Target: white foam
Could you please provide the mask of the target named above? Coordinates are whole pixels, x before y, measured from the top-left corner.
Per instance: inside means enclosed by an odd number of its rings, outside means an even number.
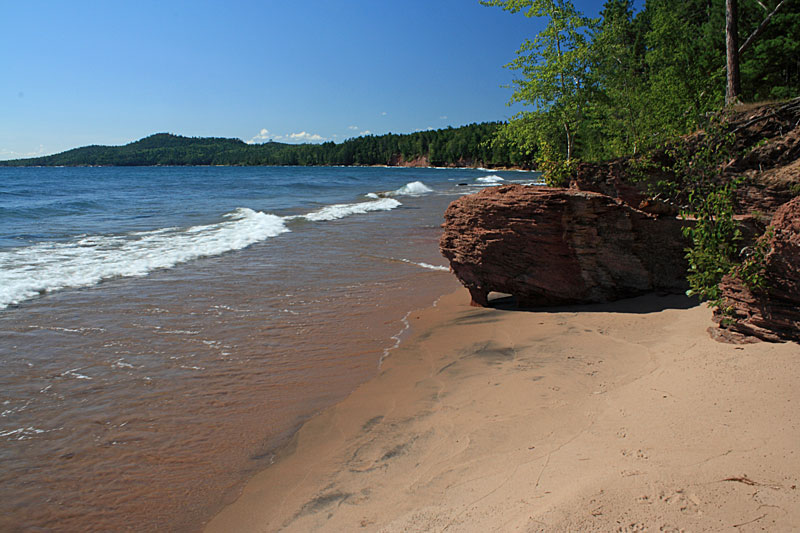
[[[388,195],[395,196],[419,196],[433,192],[433,190],[422,182],[420,181],[417,181],[408,183],[402,187],[391,193]]]
[[[413,311],[408,311],[405,315],[401,320],[403,325],[402,329],[397,333],[390,338],[395,341],[393,346],[384,349],[384,351],[378,362],[378,369],[380,369],[384,360],[389,356],[390,352],[396,349],[401,345],[403,334],[410,329],[410,323],[408,319],[412,312]]]
[[[476,178],[476,182],[488,184],[499,183],[506,181],[501,177],[494,174],[488,176]]]
[[[396,190],[376,193],[373,192],[365,194],[368,198],[386,198],[398,196],[421,196],[433,192],[433,189],[429,187],[419,180],[414,182],[410,182]]]
[[[47,431],[33,427],[21,428],[14,429],[12,430],[0,431],[0,437],[7,437],[15,435],[19,435],[17,440],[23,440],[31,438],[31,435],[41,434]]]
[[[74,368],[76,369],[71,369],[61,373],[60,376],[63,377],[72,377],[78,379],[91,380],[92,378],[84,374],[76,372],[82,368]]]
[[[397,200],[390,198],[383,198],[373,201],[348,204],[338,204],[330,205],[300,217],[287,217],[287,219],[296,218],[304,218],[310,221],[318,222],[323,221],[329,221],[343,218],[351,215],[360,214],[376,211],[386,211],[394,209],[402,204]]]
[[[240,208],[225,215],[226,220],[218,223],[187,228],[168,228],[122,235],[103,235],[85,236],[72,242],[61,243],[49,242],[0,252],[0,309],[44,293],[70,287],[90,286],[109,278],[143,276],[156,269],[170,267],[196,258],[212,256],[239,249],[288,231],[282,218],[245,208]]]
[[[411,264],[427,269],[431,270],[449,272],[449,267],[442,266],[429,264],[424,262],[417,262],[406,259],[400,259],[400,261],[406,263]]]

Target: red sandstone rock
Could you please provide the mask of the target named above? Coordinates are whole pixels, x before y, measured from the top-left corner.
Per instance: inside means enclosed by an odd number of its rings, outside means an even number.
[[[427,156],[423,155],[410,160],[406,160],[403,156],[399,154],[394,154],[387,162],[387,166],[415,167],[429,167],[430,163]]]
[[[621,200],[631,206],[637,207],[648,198],[645,184],[636,182],[630,178],[628,168],[628,159],[619,159],[604,163],[593,163],[583,162],[578,165],[574,176],[570,181],[570,188],[584,191],[597,192]]]
[[[513,294],[521,306],[531,306],[610,301],[655,291],[682,292],[686,289],[684,249],[686,245],[680,230],[682,222],[674,218],[658,218],[633,208],[621,201],[599,193],[544,187],[513,185],[485,189],[477,194],[462,197],[451,204],[445,214],[444,232],[439,249],[450,262],[452,270],[470,292],[474,305],[486,306],[488,293],[494,291]]]
[[[733,323],[727,325],[719,313],[715,316],[715,321],[723,323],[719,326],[724,330],[774,342],[786,340],[800,341],[800,196],[779,208],[770,223],[775,232],[769,240],[769,251],[765,257],[767,289],[762,292],[749,290],[737,277],[729,275],[725,277],[720,285],[726,305],[731,306]]]

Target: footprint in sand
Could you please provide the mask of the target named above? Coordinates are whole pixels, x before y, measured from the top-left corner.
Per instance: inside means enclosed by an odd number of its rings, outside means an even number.
[[[626,449],[622,449],[620,453],[626,457],[630,457],[645,460],[649,459],[649,455],[643,450],[639,449],[634,452]]]
[[[686,492],[683,488],[671,493],[667,493],[663,491],[659,494],[659,499],[665,503],[678,506],[679,510],[684,513],[696,514],[700,512],[700,506],[701,502],[697,496],[690,492]]]

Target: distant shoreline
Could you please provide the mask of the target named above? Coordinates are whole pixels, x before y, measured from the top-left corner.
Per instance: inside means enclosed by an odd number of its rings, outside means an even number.
[[[499,121],[404,134],[369,135],[348,139],[338,144],[333,142],[294,144],[280,142],[248,143],[236,138],[206,137],[189,137],[167,133],[157,133],[127,144],[115,146],[89,145],[46,156],[0,161],[0,166],[190,166],[198,165],[229,166],[374,166],[372,165],[458,168],[462,167],[529,168],[533,166],[533,158],[497,136],[502,125]]]
[[[377,164],[367,165],[249,165],[227,164],[214,165],[204,164],[159,164],[97,165],[86,164],[76,165],[4,165],[5,161],[0,161],[0,167],[9,168],[125,168],[133,167],[150,168],[167,168],[171,167],[180,168],[192,167],[207,168],[247,167],[254,168],[265,167],[278,168],[282,167],[293,168],[335,168],[339,167],[346,168],[409,168],[442,169],[451,170],[455,169],[518,172],[539,172],[535,169],[519,166],[488,166],[478,165],[472,166],[396,165]]]

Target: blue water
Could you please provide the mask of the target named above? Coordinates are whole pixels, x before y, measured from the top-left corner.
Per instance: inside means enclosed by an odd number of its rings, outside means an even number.
[[[89,286],[114,277],[144,276],[158,268],[169,268],[195,259],[223,254],[289,232],[302,222],[322,222],[402,207],[404,198],[432,194],[458,195],[500,181],[528,182],[536,177],[526,173],[462,169],[350,168],[332,167],[101,167],[97,168],[0,168],[0,309],[56,290]]]
[[[82,234],[101,234],[151,230],[166,227],[199,225],[219,221],[221,216],[240,207],[280,214],[292,214],[321,205],[355,201],[366,192],[396,189],[406,182],[408,171],[365,168],[247,167],[99,167],[95,168],[0,168],[0,247],[24,246],[43,241],[68,239]],[[434,169],[414,172],[433,182],[448,181],[448,172]]]

